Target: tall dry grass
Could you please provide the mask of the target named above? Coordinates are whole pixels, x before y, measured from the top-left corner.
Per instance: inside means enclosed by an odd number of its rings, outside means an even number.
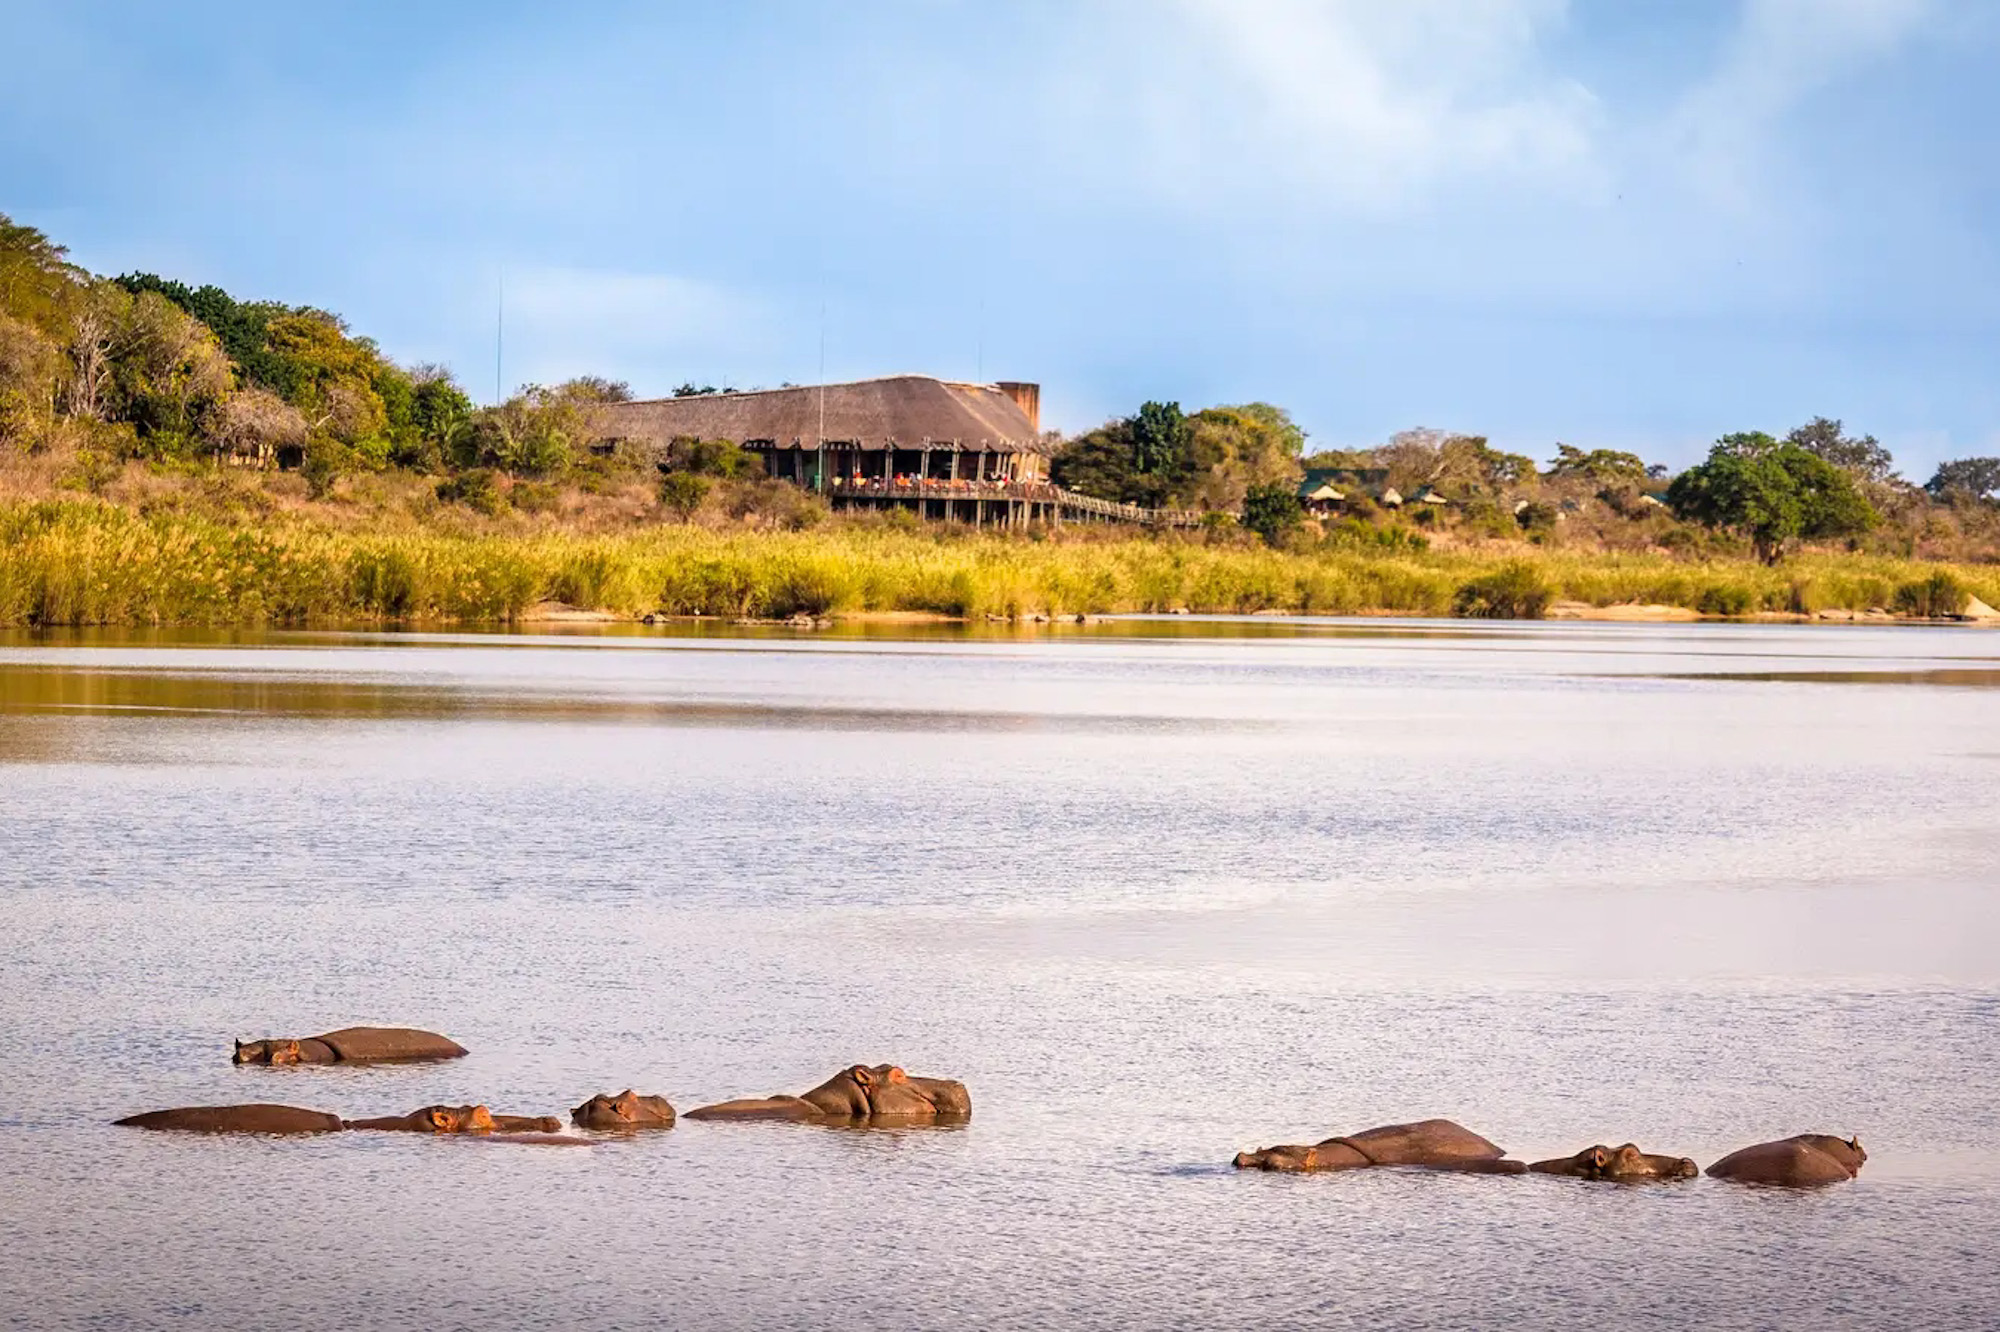
[[[864,611],[924,611],[961,616],[1167,611],[1451,614],[1465,587],[1502,571],[1517,584],[1539,580],[1549,597],[1600,605],[1645,602],[1727,613],[1895,607],[1901,590],[1945,576],[1990,604],[2000,604],[2000,568],[1809,553],[1772,569],[1746,561],[1686,561],[1664,556],[1515,549],[1506,553],[1375,551],[1328,547],[1288,552],[1170,537],[1042,541],[884,526],[848,526],[791,532],[663,526],[623,534],[370,532],[299,522],[238,524],[185,514],[142,516],[114,503],[72,500],[0,505],[0,625],[248,625],[351,621],[504,622],[547,598],[626,616],[653,612],[763,618]]]

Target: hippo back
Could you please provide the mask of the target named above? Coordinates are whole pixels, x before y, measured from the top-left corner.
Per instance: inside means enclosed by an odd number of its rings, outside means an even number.
[[[274,1104],[245,1104],[239,1105],[177,1108],[143,1113],[116,1120],[117,1125],[159,1130],[216,1133],[305,1134],[339,1131],[344,1127],[338,1116],[313,1110]]]
[[[415,1029],[367,1027],[353,1027],[323,1034],[315,1039],[331,1048],[341,1062],[381,1062],[435,1060],[461,1057],[467,1054],[465,1048],[441,1034]]]
[[[1706,1172],[1711,1177],[1746,1183],[1794,1187],[1811,1187],[1854,1179],[1866,1157],[1857,1140],[1844,1140],[1828,1135],[1807,1134],[1739,1149],[1711,1165]]]
[[[1392,1125],[1327,1140],[1326,1145],[1340,1143],[1359,1151],[1376,1165],[1429,1165],[1496,1161],[1505,1155],[1504,1149],[1452,1121],[1441,1119],[1431,1119],[1408,1124]]]

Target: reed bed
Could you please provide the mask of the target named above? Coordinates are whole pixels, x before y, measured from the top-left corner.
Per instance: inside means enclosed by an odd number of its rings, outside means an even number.
[[[244,526],[181,514],[148,517],[92,500],[0,505],[0,625],[253,625],[356,621],[469,623],[511,621],[548,599],[631,617],[649,613],[766,619],[862,612],[927,612],[963,617],[1160,611],[1451,614],[1492,612],[1493,599],[1460,594],[1501,583],[1523,594],[1501,605],[1655,603],[1720,614],[1918,607],[1937,614],[1959,590],[2000,605],[2000,568],[1808,553],[1772,569],[1746,561],[1688,561],[1662,555],[1591,554],[1524,547],[1494,553],[1371,551],[1332,547],[1285,551],[1170,537],[1055,541],[862,526],[779,532],[665,526],[617,535],[354,532],[302,522]]]

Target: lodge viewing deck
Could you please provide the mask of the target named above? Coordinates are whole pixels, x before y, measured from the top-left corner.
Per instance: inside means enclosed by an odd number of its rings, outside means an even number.
[[[1045,482],[926,478],[856,479],[831,477],[823,492],[836,509],[886,508],[913,511],[919,518],[958,521],[977,526],[1017,526],[1036,523],[1059,525],[1069,522],[1100,522],[1176,528],[1199,526],[1202,514],[1192,511],[1153,509],[1088,496]]]

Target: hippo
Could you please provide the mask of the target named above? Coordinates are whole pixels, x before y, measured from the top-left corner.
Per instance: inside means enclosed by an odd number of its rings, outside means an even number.
[[[1700,1170],[1692,1159],[1642,1152],[1635,1144],[1628,1143],[1614,1149],[1598,1144],[1568,1157],[1530,1163],[1530,1172],[1596,1180],[1632,1181],[1684,1179],[1697,1176]]]
[[[1855,1179],[1867,1156],[1857,1138],[1843,1139],[1831,1135],[1802,1134],[1787,1139],[1753,1145],[1730,1154],[1711,1165],[1706,1172],[1710,1177],[1744,1183],[1794,1187],[1812,1187]]]
[[[528,1133],[557,1134],[563,1129],[560,1120],[554,1117],[494,1116],[485,1105],[452,1106],[434,1105],[400,1116],[344,1121],[345,1129],[419,1132],[441,1134]]]
[[[594,1096],[571,1112],[572,1123],[586,1129],[613,1131],[647,1128],[672,1128],[676,1119],[675,1110],[664,1097],[638,1094],[628,1089],[614,1096],[600,1095]]]
[[[868,1066],[856,1064],[803,1095],[734,1100],[690,1110],[685,1117],[691,1120],[780,1120],[798,1122],[849,1124],[930,1124],[963,1122],[971,1117],[970,1097],[962,1082],[911,1076],[895,1065]]]
[[[1521,1174],[1529,1169],[1525,1163],[1504,1159],[1504,1149],[1455,1123],[1441,1118],[1413,1123],[1385,1126],[1352,1135],[1334,1137],[1310,1146],[1284,1145],[1238,1154],[1233,1161],[1236,1168],[1288,1172],[1322,1172],[1382,1166],[1408,1166],[1468,1173]]]
[[[468,1053],[462,1046],[437,1033],[405,1028],[351,1027],[309,1038],[236,1041],[233,1063],[278,1065],[433,1061],[462,1057]]]
[[[150,1129],[212,1133],[309,1134],[340,1131],[345,1127],[338,1116],[320,1111],[276,1104],[246,1104],[167,1109],[133,1115],[115,1121],[116,1125]]]

